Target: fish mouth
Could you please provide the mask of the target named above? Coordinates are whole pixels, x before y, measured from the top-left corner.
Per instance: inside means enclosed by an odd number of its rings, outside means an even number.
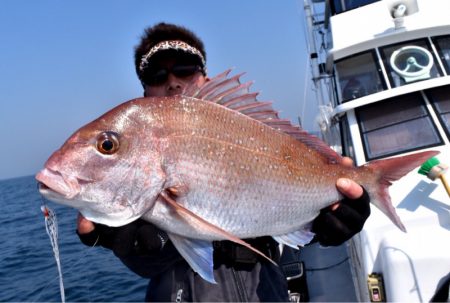
[[[72,199],[79,194],[80,190],[80,185],[77,178],[70,176],[64,175],[57,171],[52,170],[48,168],[43,168],[35,177],[38,182],[39,188],[40,193],[46,197],[62,196],[62,198],[67,199]]]
[[[49,168],[44,168],[34,177],[38,182],[39,193],[47,199],[56,203],[72,207],[78,210],[84,217],[90,221],[114,227],[122,226],[131,222],[139,218],[141,214],[136,214],[131,207],[123,207],[123,209],[115,210],[108,209],[104,204],[94,200],[86,200],[80,194],[81,186],[85,184],[94,182],[94,180],[74,177],[65,175]]]

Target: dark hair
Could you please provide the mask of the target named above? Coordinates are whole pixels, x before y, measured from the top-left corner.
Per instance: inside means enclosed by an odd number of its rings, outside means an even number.
[[[184,27],[172,24],[162,22],[150,27],[146,28],[142,36],[139,44],[135,48],[135,52],[134,56],[136,73],[142,82],[142,72],[139,68],[143,56],[147,54],[151,48],[160,42],[171,40],[180,40],[186,43],[200,51],[206,62],[206,54],[203,43],[197,35],[188,29]]]

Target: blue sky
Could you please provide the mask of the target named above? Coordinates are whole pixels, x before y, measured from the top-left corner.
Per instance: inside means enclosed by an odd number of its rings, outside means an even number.
[[[145,27],[164,21],[186,26],[198,34],[206,45],[208,72],[212,76],[230,67],[235,67],[235,73],[246,72],[244,80],[256,80],[253,89],[261,92],[259,99],[274,101],[274,107],[281,111],[281,116],[295,121],[315,103],[303,104],[305,97],[305,76],[309,79],[310,75],[304,72],[308,67],[304,33],[302,0],[229,0],[225,1],[203,0],[180,1],[170,0],[159,1],[149,0],[108,1],[1,0],[0,15],[0,128],[2,135],[0,154],[0,179],[35,174],[43,165],[48,157],[77,129],[113,107],[127,100],[142,96],[142,89],[134,73],[133,50]],[[310,128],[311,115],[305,115],[305,128]]]

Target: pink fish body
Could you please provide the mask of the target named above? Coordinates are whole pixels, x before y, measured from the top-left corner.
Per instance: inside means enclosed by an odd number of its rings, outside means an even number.
[[[225,72],[208,83],[198,91],[188,90],[185,96],[135,99],[122,104],[77,131],[47,162],[44,169],[35,177],[41,184],[41,193],[51,200],[77,208],[87,219],[112,226],[121,226],[141,217],[166,231],[173,243],[194,269],[206,279],[213,282],[211,241],[227,239],[246,245],[239,239],[270,235],[280,242],[294,247],[308,243],[313,236],[307,227],[322,209],[342,198],[334,185],[339,177],[351,178],[365,187],[373,203],[383,211],[400,229],[405,230],[390,201],[387,189],[390,184],[437,153],[433,151],[373,162],[361,167],[347,167],[339,163],[342,159],[318,139],[280,119],[268,103],[256,102],[255,95],[247,92],[248,84],[239,84],[238,77],[228,79]]]

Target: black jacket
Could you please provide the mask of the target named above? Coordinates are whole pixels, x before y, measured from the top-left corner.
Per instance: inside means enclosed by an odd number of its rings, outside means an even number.
[[[183,302],[189,301],[230,302],[264,302],[288,301],[287,281],[280,267],[274,265],[266,260],[262,260],[252,252],[243,247],[231,243],[227,241],[214,242],[214,273],[217,284],[212,284],[204,280],[190,268],[186,261],[181,257],[172,244],[169,241],[161,251],[150,256],[129,256],[121,259],[123,263],[136,273],[147,278],[151,279],[147,290],[146,301]],[[276,242],[268,237],[264,237],[249,241],[254,246],[272,257],[275,261],[279,261],[279,251]]]

